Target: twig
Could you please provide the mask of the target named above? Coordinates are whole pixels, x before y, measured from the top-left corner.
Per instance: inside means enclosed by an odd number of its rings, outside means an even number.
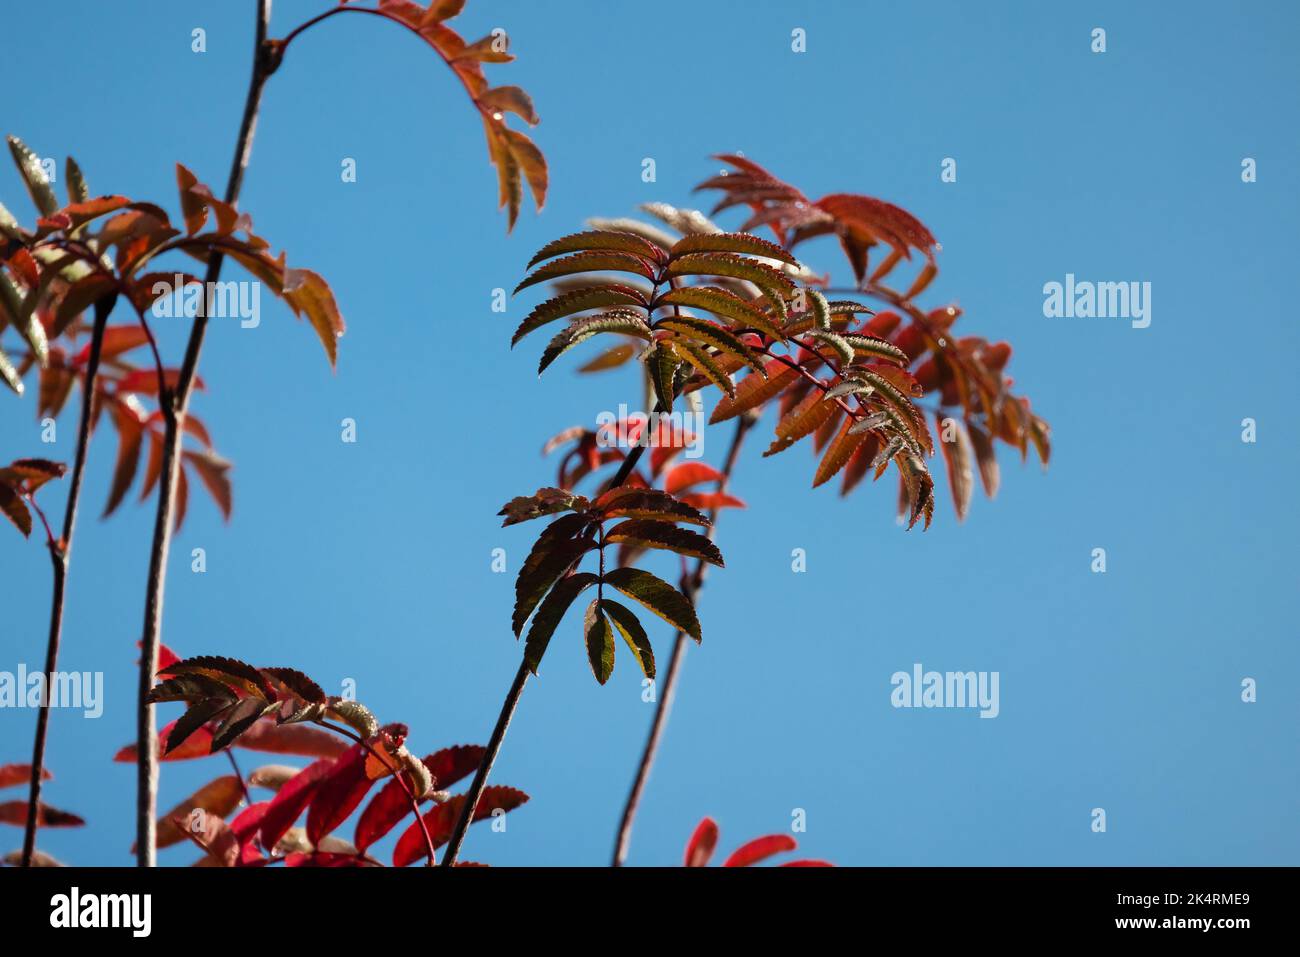
[[[429,859],[429,867],[433,864],[436,854],[436,849],[426,823],[419,807],[419,800],[405,780],[405,769],[393,766],[363,738],[347,729],[334,725],[323,720],[314,722],[324,728],[349,738],[359,744],[378,761],[393,771],[399,785],[406,795],[421,829]]]
[[[460,851],[467,829],[473,821],[473,817],[530,673],[526,658],[520,666],[507,693],[483,758],[470,788],[441,863],[442,867],[452,867]],[[626,457],[604,491],[619,487],[626,481],[644,453],[646,445],[638,444]],[[661,411],[661,404],[656,402],[652,415]]]
[[[166,567],[172,531],[173,511],[180,467],[183,426],[201,352],[211,303],[206,300],[201,314],[195,317],[175,388],[158,397],[165,421],[160,484],[147,582],[138,695],[137,736],[138,757],[137,834],[137,864],[148,868],[156,864],[156,825],[155,812],[158,776],[154,713],[146,699],[152,687],[158,662]],[[249,160],[263,87],[274,66],[266,40],[272,0],[257,0],[254,50],[252,72],[224,199],[233,206],[237,201]],[[218,279],[224,257],[218,250],[209,259],[204,288],[208,298]]]
[[[685,633],[677,631],[668,669],[647,740],[643,750],[636,775],[625,804],[617,837],[612,866],[619,867],[625,862],[629,852],[632,828],[649,775],[656,758],[668,717],[671,711],[688,642]],[[746,434],[754,421],[747,415],[742,415],[738,420],[717,487],[718,494],[725,492]],[[685,581],[685,593],[688,600],[694,605],[705,575],[707,565],[700,559],[696,565],[694,575]],[[719,511],[716,507],[712,512],[708,536],[712,537]]]
[[[243,775],[240,767],[231,749],[228,746],[224,751],[235,774],[238,780],[244,801],[246,806],[250,806],[254,803],[251,797],[246,780]]]
[[[27,817],[25,826],[21,865],[29,868],[34,852],[50,707],[50,689],[54,683],[60,647],[67,573],[80,491],[92,429],[95,389],[105,328],[116,299],[115,293],[95,303],[95,316],[84,383],[76,450],[65,509],[61,538],[54,541],[43,513],[39,513],[46,526],[53,573],[52,601],[45,664],[46,687],[38,713],[33,748]]]

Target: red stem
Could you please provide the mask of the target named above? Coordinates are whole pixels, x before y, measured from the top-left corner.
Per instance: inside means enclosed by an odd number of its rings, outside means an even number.
[[[156,862],[156,802],[158,774],[154,712],[147,699],[157,672],[167,560],[171,541],[173,513],[181,461],[183,426],[206,330],[208,302],[194,321],[174,392],[167,401],[160,395],[160,407],[165,421],[160,483],[147,582],[138,691],[137,736],[137,866],[152,867]],[[224,199],[230,205],[236,204],[250,156],[263,87],[274,66],[266,41],[271,0],[257,0],[252,72]],[[209,258],[204,290],[211,290],[219,278],[224,256],[217,251]]]
[[[53,571],[51,610],[45,664],[46,688],[38,714],[33,746],[28,804],[21,863],[23,867],[30,867],[35,848],[49,719],[50,699],[49,689],[53,686],[60,648],[67,573],[78,503],[92,429],[95,391],[104,331],[116,299],[115,294],[94,303],[95,317],[84,383],[76,449],[66,505],[61,539],[55,541],[44,514],[37,509],[46,530]]]
[[[425,842],[429,860],[428,866],[432,866],[436,856],[436,849],[426,823],[419,807],[419,802],[404,778],[404,769],[392,767],[385,756],[380,754],[358,735],[348,730],[323,721],[317,721],[320,726],[351,739],[365,748],[367,752],[393,771],[399,785],[406,795],[418,822]]]

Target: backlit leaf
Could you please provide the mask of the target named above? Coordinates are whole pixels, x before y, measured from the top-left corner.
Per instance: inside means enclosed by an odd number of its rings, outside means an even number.
[[[190,822],[192,811],[199,810],[208,815],[223,819],[237,806],[242,794],[239,777],[232,775],[226,775],[208,783],[158,819],[156,845],[159,849],[168,847],[185,840],[186,835],[175,819]]]
[[[526,268],[531,269],[544,260],[567,253],[596,251],[624,253],[652,261],[662,258],[662,253],[655,245],[633,233],[605,230],[591,230],[568,235],[552,241],[540,249],[528,263]]]
[[[594,272],[627,272],[652,281],[655,276],[654,269],[647,261],[637,256],[618,252],[594,252],[582,252],[549,262],[539,267],[516,286],[515,293],[536,284],[562,276]]]
[[[687,557],[700,559],[720,567],[724,565],[723,556],[715,543],[702,534],[666,522],[635,519],[620,523],[608,531],[605,536],[606,542],[625,543],[642,547],[668,550]]]
[[[11,135],[7,139],[13,160],[19,171],[30,195],[42,216],[49,216],[58,209],[59,203],[38,156],[16,137]]]
[[[593,508],[607,518],[621,517],[689,523],[706,527],[712,524],[710,520],[698,510],[658,489],[622,486],[602,494],[593,504]]]
[[[723,863],[722,867],[742,867],[749,866],[776,854],[797,849],[797,843],[792,836],[781,834],[761,837],[750,841],[737,848]]]
[[[684,867],[702,867],[706,866],[716,847],[719,834],[717,823],[710,818],[706,817],[700,821],[688,842],[685,852],[684,861]]]
[[[710,425],[724,421],[759,406],[778,395],[800,377],[799,369],[774,359],[765,365],[766,377],[752,372],[736,384],[735,396],[720,400],[709,419]]]
[[[777,260],[795,266],[799,265],[794,256],[782,247],[776,244],[747,233],[698,233],[684,237],[676,242],[671,251],[674,257],[689,253],[710,252],[741,253]]]
[[[637,337],[649,341],[651,337],[651,330],[640,315],[630,310],[612,310],[590,318],[578,320],[554,337],[543,352],[538,369],[539,375],[563,353],[596,335],[603,333],[618,333]]]
[[[644,675],[648,678],[654,678],[656,673],[653,651],[648,636],[633,612],[624,606],[609,599],[601,599],[601,609],[622,637],[637,661]]]
[[[466,799],[465,795],[456,795],[445,803],[436,806],[424,815],[424,821],[435,848],[441,847],[449,841]],[[473,823],[492,817],[494,811],[507,812],[517,808],[529,800],[528,795],[514,788],[502,786],[490,785],[485,787],[474,812]],[[400,837],[394,850],[393,867],[404,867],[427,856],[425,841],[419,822],[414,822]]]
[[[539,327],[561,318],[591,309],[623,306],[644,307],[646,301],[637,290],[620,284],[608,283],[600,286],[576,290],[545,301],[533,309],[516,330],[511,341],[512,347],[525,336]]]
[[[691,602],[675,588],[653,574],[641,569],[622,567],[605,572],[604,582],[641,604],[679,630],[689,635],[697,641],[701,641],[701,631],[699,622]]]
[[[598,683],[604,685],[612,673],[615,662],[613,631],[609,622],[601,610],[599,599],[593,599],[585,612],[583,629],[589,663]]]
[[[958,420],[936,412],[935,417],[940,439],[939,446],[945,461],[956,514],[959,521],[963,520],[969,508],[974,486],[971,442],[964,428]],[[945,438],[951,431],[951,439]]]
[[[530,670],[535,675],[551,638],[568,608],[580,593],[596,581],[596,576],[590,573],[579,572],[559,581],[542,602],[534,617],[526,639],[524,657]]]
[[[783,340],[785,335],[780,326],[766,313],[751,301],[746,300],[727,290],[712,286],[682,286],[671,290],[659,296],[657,301],[662,304],[687,306],[706,310],[722,318],[730,320],[741,328],[755,329],[777,341]]]

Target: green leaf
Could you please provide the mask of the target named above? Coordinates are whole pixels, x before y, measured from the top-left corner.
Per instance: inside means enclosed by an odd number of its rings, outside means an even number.
[[[831,327],[831,314],[829,305],[825,297],[820,291],[810,288],[805,288],[804,292],[810,304],[815,328],[824,331],[829,331]]]
[[[864,334],[854,333],[842,333],[841,338],[851,346],[857,355],[894,362],[904,366],[910,365],[910,360],[906,353],[886,340]]]
[[[551,638],[568,608],[582,591],[597,581],[597,575],[581,572],[563,579],[550,591],[534,617],[526,639],[524,657],[530,671],[535,675]]]
[[[728,397],[735,397],[735,385],[729,373],[718,364],[705,348],[696,343],[683,340],[677,343],[677,348],[686,352],[696,370],[715,385],[725,392]]]
[[[644,260],[636,256],[623,253],[590,251],[577,253],[548,263],[540,267],[518,284],[513,292],[517,293],[533,285],[563,276],[592,272],[614,271],[631,273],[652,281],[655,277],[654,269]]]
[[[725,254],[695,253],[676,258],[668,266],[668,275],[696,275],[719,276],[749,281],[763,292],[782,321],[786,318],[786,296],[795,288],[795,284],[779,271],[742,256]]]
[[[40,163],[40,159],[20,140],[12,135],[7,137],[12,156],[33,201],[43,217],[48,216],[58,210],[59,206],[58,200]]]
[[[35,294],[30,294],[25,298],[20,295],[18,288],[4,271],[0,269],[0,315],[4,315],[28,344],[41,367],[45,366],[48,360],[48,342],[46,332],[39,318],[34,312]]]
[[[661,260],[663,254],[658,247],[640,236],[629,232],[606,230],[590,230],[564,236],[547,244],[529,261],[526,268],[531,269],[540,262],[564,253],[597,251],[625,253],[653,261]]]
[[[7,208],[0,202],[0,233],[12,240],[22,242],[23,237],[20,226],[17,220]]]
[[[626,607],[609,599],[601,599],[601,608],[621,635],[637,661],[644,675],[649,678],[654,678],[656,673],[653,651],[648,636],[634,613]]]
[[[854,423],[849,429],[849,434],[855,434],[881,428],[880,427],[892,418],[886,410],[868,415]]]
[[[631,519],[616,525],[605,534],[606,542],[615,542],[671,551],[684,556],[700,559],[720,567],[724,566],[723,557],[717,545],[706,536],[692,530],[680,528],[668,522],[640,519]]]
[[[8,387],[20,396],[24,393],[24,386],[16,368],[4,351],[0,348],[0,377]]]
[[[681,592],[649,572],[634,568],[615,568],[604,575],[604,582],[641,604],[673,626],[699,642],[702,636],[699,622],[692,604]]]
[[[928,454],[933,452],[933,444],[924,420],[918,413],[911,399],[881,375],[865,370],[855,369],[854,374],[874,387],[878,396],[893,410],[898,414],[908,431]]]
[[[540,539],[521,568],[516,581],[516,599],[512,619],[513,630],[517,637],[521,633],[528,618],[548,591],[594,544],[588,539],[561,541],[553,539],[544,543]],[[586,522],[585,516],[567,516],[558,521],[563,523],[570,519],[579,519],[579,527]]]
[[[659,409],[664,412],[671,412],[675,393],[675,378],[679,361],[673,349],[660,341],[646,355],[646,365]]]
[[[594,599],[587,608],[584,618],[584,634],[590,666],[599,684],[604,685],[613,672],[615,651],[612,630],[608,621],[600,609],[600,599]]]
[[[213,698],[203,699],[192,705],[175,723],[169,733],[165,745],[164,754],[169,754],[183,743],[196,731],[219,714],[235,704],[237,699],[232,698]]]
[[[511,348],[525,336],[540,327],[558,319],[591,309],[615,306],[645,307],[645,300],[637,290],[627,286],[612,283],[573,291],[541,303],[531,311],[516,330],[511,341]]]
[[[671,290],[656,299],[659,304],[678,305],[707,310],[715,315],[732,321],[742,328],[752,328],[777,341],[783,341],[786,337],[781,328],[759,307],[727,290],[712,286],[685,286]]]
[[[852,364],[855,354],[853,347],[840,335],[827,329],[815,328],[808,332],[809,337],[824,343],[836,352],[842,364],[847,365]]]
[[[698,233],[683,237],[672,247],[671,254],[675,257],[690,253],[710,252],[743,253],[780,261],[798,267],[799,263],[792,254],[779,245],[746,233]]]
[[[632,310],[616,309],[585,319],[579,319],[554,337],[543,352],[538,369],[539,375],[563,353],[598,334],[613,332],[632,336],[649,341],[652,337],[652,333],[644,318]]]
[[[78,204],[87,202],[90,197],[89,189],[81,169],[73,157],[67,156],[65,165],[66,187],[70,204]]]
[[[660,320],[656,323],[656,328],[665,328],[710,346],[724,352],[738,356],[759,373],[764,374],[763,362],[757,354],[730,331],[716,323],[701,319],[671,316]]]

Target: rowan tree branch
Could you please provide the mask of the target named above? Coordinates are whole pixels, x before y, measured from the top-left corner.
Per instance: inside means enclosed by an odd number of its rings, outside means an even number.
[[[443,867],[453,867],[479,802],[530,673],[526,658],[521,663],[507,693],[483,758],[470,788],[441,863]],[[626,457],[613,477],[603,491],[619,487],[626,481],[645,452],[646,445],[638,444]],[[656,402],[652,416],[662,411],[661,403]]]
[[[67,573],[80,492],[92,429],[95,393],[104,331],[116,299],[115,293],[95,303],[95,315],[84,381],[76,448],[60,539],[47,542],[53,568],[53,588],[45,664],[45,690],[38,713],[34,741],[28,804],[21,861],[23,867],[31,866],[38,822],[50,706],[50,690],[53,686],[60,648]]]
[[[159,395],[159,404],[165,421],[160,483],[147,580],[138,694],[137,735],[137,865],[150,868],[156,864],[156,802],[158,773],[154,711],[147,700],[157,670],[167,561],[172,531],[174,506],[180,468],[183,426],[205,335],[214,284],[219,278],[224,256],[217,250],[209,259],[205,279],[204,310],[194,319],[175,389]],[[276,65],[266,41],[272,0],[257,0],[252,72],[224,199],[231,206],[237,202],[250,156],[264,83]]]
[[[639,762],[637,772],[625,804],[617,836],[612,866],[618,867],[625,863],[629,851],[632,828],[651,770],[656,759],[668,717],[671,711],[688,642],[685,633],[677,631],[662,692],[659,696],[650,731]],[[748,415],[742,415],[738,419],[717,486],[718,493],[724,493],[736,463],[746,434],[755,421]],[[684,594],[694,607],[708,565],[702,560],[698,560],[693,575],[684,581]],[[706,534],[712,538],[720,509],[714,508],[710,514],[711,522]]]

